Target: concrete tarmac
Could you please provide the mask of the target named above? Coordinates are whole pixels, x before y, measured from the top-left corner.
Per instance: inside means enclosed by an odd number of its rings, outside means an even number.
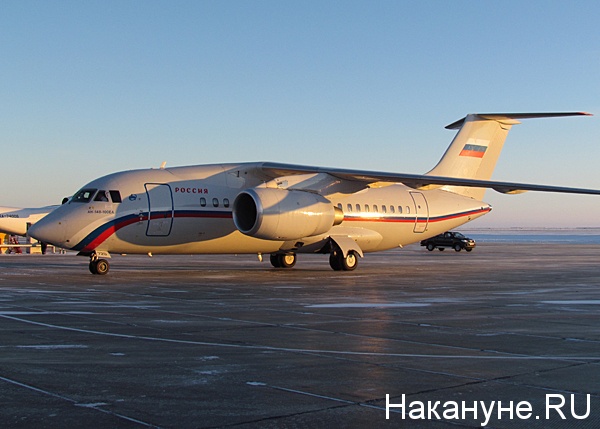
[[[529,428],[600,427],[600,246],[564,244],[483,244],[471,252],[429,252],[417,246],[365,256],[355,272],[334,272],[329,268],[327,255],[300,255],[295,269],[275,269],[251,256],[114,256],[111,271],[106,277],[89,274],[87,259],[70,255],[0,256],[0,424],[2,428],[271,428],[462,427]],[[404,394],[405,407],[386,407],[386,393],[392,405],[400,405]]]

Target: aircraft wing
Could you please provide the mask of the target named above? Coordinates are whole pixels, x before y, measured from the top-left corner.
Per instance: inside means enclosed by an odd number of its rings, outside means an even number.
[[[325,195],[330,195],[336,193],[352,193],[368,187],[379,182],[392,183],[400,183],[418,190],[427,190],[439,188],[446,186],[461,186],[481,188],[490,188],[501,193],[514,194],[531,191],[600,195],[600,190],[596,189],[575,188],[567,187],[481,180],[436,176],[344,169],[306,166],[266,162],[261,164],[262,173],[272,179],[289,176],[312,174],[320,175],[318,180],[309,180],[305,183],[301,182],[292,187],[298,189],[308,189],[315,190]]]

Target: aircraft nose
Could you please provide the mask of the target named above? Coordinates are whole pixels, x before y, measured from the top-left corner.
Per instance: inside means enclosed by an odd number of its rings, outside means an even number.
[[[27,232],[29,236],[34,238],[42,242],[58,246],[59,247],[65,247],[65,237],[66,225],[64,221],[50,221],[46,219],[41,219],[41,220],[32,225]]]

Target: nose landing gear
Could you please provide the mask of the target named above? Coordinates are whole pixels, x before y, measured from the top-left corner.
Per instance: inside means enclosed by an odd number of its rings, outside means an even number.
[[[109,272],[110,266],[109,262],[105,259],[102,259],[98,256],[102,256],[99,253],[95,252],[90,255],[89,269],[92,274],[101,275],[105,275]]]

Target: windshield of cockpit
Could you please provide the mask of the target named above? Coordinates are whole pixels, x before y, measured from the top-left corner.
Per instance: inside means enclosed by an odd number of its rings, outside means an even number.
[[[106,202],[121,203],[121,198],[119,190],[110,190],[110,191],[94,189],[84,188],[77,192],[71,199],[70,203],[87,203],[91,201]]]

